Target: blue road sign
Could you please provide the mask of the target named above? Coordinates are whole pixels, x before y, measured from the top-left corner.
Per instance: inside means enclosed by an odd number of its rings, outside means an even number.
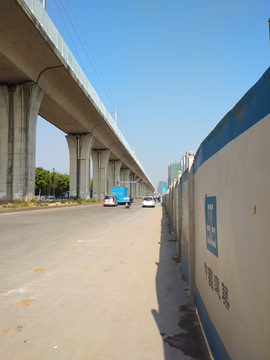
[[[216,200],[216,196],[205,197],[205,212],[206,234],[206,241],[207,249],[211,252],[217,257],[218,257],[218,250],[217,229],[217,211]]]

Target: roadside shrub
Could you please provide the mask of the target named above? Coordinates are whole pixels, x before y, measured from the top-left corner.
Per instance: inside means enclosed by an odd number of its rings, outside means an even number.
[[[42,202],[40,200],[32,199],[31,202],[32,203],[36,206],[43,206]]]
[[[5,208],[3,209],[8,208],[13,208],[14,206],[14,204],[9,203],[7,204],[3,204],[2,203],[1,208]]]
[[[96,202],[96,199],[92,198],[88,199],[87,200],[86,198],[85,203],[92,203]]]
[[[29,206],[27,202],[24,200],[16,200],[13,205],[14,208],[27,207]]]

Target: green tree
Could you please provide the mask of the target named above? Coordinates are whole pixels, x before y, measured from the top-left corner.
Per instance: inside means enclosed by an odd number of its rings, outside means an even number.
[[[94,180],[90,179],[90,191],[93,192],[93,181]]]
[[[63,191],[64,192],[65,192],[69,190],[69,175],[65,174],[61,174],[57,172],[53,172],[51,173],[50,174],[50,194],[53,194],[53,191],[56,197],[60,197]]]
[[[69,184],[70,176],[66,174],[57,174],[59,175],[58,179],[57,188],[60,193],[65,192],[69,190]]]
[[[50,180],[50,175],[49,171],[44,169],[41,167],[37,167],[35,170],[35,194],[38,195],[39,195],[39,191],[42,195],[46,195],[48,191]]]

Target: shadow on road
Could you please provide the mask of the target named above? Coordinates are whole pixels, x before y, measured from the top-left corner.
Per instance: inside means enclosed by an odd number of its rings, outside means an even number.
[[[189,292],[188,286],[181,272],[180,264],[177,252],[175,238],[170,228],[169,221],[165,208],[163,206],[163,214],[161,222],[160,250],[159,263],[157,263],[156,287],[158,303],[159,306],[158,310],[151,310],[164,343],[164,360],[191,359],[206,360],[211,359],[198,319],[195,307],[189,307]]]

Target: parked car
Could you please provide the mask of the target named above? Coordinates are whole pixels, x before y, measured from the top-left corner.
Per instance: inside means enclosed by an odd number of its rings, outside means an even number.
[[[142,203],[142,207],[147,207],[145,206],[151,207],[155,207],[155,202],[154,197],[150,196],[147,196],[143,198]]]
[[[46,200],[46,202],[55,201],[55,199],[56,201],[55,196],[49,196]]]
[[[118,204],[118,202],[115,196],[113,195],[106,195],[103,202],[103,206],[117,206]]]

